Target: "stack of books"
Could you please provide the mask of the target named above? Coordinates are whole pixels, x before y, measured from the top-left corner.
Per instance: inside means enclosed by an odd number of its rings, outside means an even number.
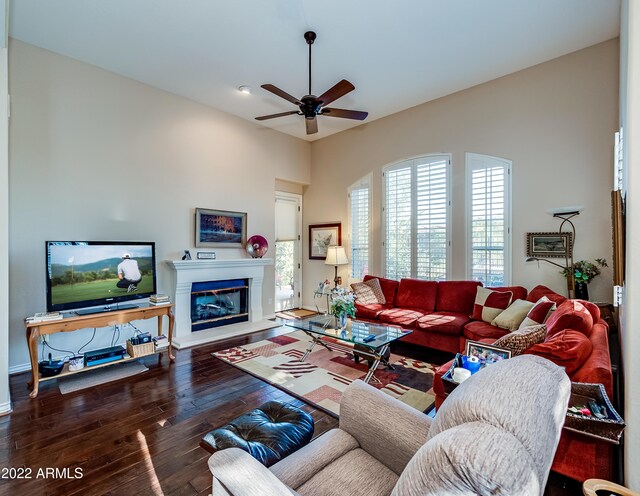
[[[36,313],[34,316],[28,317],[24,320],[28,323],[33,323],[50,321],[54,321],[63,319],[62,313],[58,312],[51,312],[47,313]]]
[[[169,304],[170,302],[169,296],[164,294],[152,294],[149,299],[149,303],[152,305],[158,305]]]
[[[155,350],[158,351],[168,348],[168,340],[166,336],[164,335],[160,335],[162,336],[153,337],[152,339],[155,345]]]

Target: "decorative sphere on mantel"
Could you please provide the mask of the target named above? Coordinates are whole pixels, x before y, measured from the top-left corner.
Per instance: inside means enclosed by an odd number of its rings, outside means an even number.
[[[246,249],[247,253],[253,258],[261,258],[267,253],[268,249],[268,242],[263,236],[259,235],[253,235],[247,240]]]

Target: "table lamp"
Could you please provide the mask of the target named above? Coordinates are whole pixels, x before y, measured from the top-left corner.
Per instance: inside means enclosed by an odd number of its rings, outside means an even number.
[[[336,288],[341,281],[337,274],[338,266],[341,265],[345,265],[349,263],[346,253],[345,248],[341,246],[332,245],[327,248],[327,255],[325,261],[325,265],[333,265],[335,269],[334,283]]]

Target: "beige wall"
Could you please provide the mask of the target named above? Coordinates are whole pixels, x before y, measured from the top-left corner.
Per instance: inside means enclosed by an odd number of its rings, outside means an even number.
[[[613,182],[612,171],[613,135],[618,125],[618,40],[612,40],[370,123],[312,143],[311,186],[305,188],[304,233],[309,223],[342,220],[345,235],[347,226],[347,186],[373,170],[373,211],[371,273],[381,273],[380,211],[381,207],[382,169],[385,165],[410,157],[441,152],[452,153],[452,233],[453,279],[465,279],[465,246],[464,153],[472,152],[506,158],[513,161],[512,185],[513,199],[513,282],[530,288],[543,283],[561,292],[566,292],[566,283],[556,268],[545,264],[525,263],[525,232],[556,231],[560,224],[546,212],[549,208],[584,204],[584,211],[575,221],[577,231],[576,260],[603,257],[611,260],[610,192]],[[305,251],[304,280],[304,304],[312,305],[312,291],[317,282],[331,275],[334,270],[319,261],[309,261]],[[611,301],[611,270],[607,270],[589,286],[592,300]]]
[[[10,128],[10,214],[9,226],[10,302],[10,361],[14,367],[28,362],[22,319],[45,308],[44,240],[149,240],[156,241],[160,291],[169,291],[167,272],[162,260],[180,258],[184,249],[194,248],[194,207],[203,207],[248,212],[248,235],[259,233],[273,240],[275,177],[298,183],[309,183],[310,144],[86,64],[11,39],[9,58],[12,113]],[[52,337],[55,347],[77,349],[88,339],[86,331]],[[273,314],[273,267],[267,269],[263,304],[266,314]],[[242,250],[216,249],[218,258],[246,257]],[[108,346],[112,334],[105,329],[91,347]]]

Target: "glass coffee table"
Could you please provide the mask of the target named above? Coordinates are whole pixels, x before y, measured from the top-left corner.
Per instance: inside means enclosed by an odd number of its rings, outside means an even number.
[[[368,358],[370,365],[369,369],[363,381],[368,383],[372,378],[381,361],[386,362],[387,353],[391,343],[411,333],[412,331],[395,326],[348,319],[346,328],[341,330],[337,318],[331,315],[316,315],[284,322],[286,326],[305,332],[312,340],[300,361],[304,361],[317,343],[331,351],[330,343],[322,338],[332,338],[344,342],[354,344],[354,355]],[[370,335],[374,337],[365,341]]]

